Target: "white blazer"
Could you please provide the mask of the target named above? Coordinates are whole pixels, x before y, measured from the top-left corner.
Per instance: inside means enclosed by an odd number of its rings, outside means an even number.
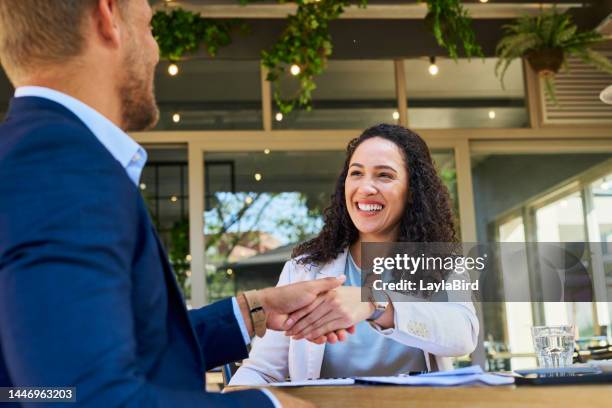
[[[479,328],[478,320],[471,300],[460,302],[393,302],[395,312],[395,328],[383,330],[375,329],[380,334],[408,346],[424,350],[426,364],[429,370],[445,370],[453,368],[449,357],[462,356],[470,353],[476,348]],[[229,385],[258,385],[274,382],[284,381],[288,377],[294,381],[319,378],[326,344],[318,345],[305,340],[294,340],[278,331],[268,330],[263,338],[254,338],[249,356],[231,379]],[[298,263],[293,259],[285,263],[277,286],[298,282],[329,277],[336,277],[344,274],[347,254],[346,248],[336,259],[320,267],[313,264],[305,265]],[[388,293],[394,301],[393,293]]]

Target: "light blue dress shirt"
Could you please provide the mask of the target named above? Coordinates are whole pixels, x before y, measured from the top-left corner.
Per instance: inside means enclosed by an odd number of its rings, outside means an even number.
[[[127,134],[110,120],[94,109],[75,98],[63,93],[46,87],[30,86],[18,87],[14,93],[15,98],[24,97],[38,97],[53,101],[63,106],[79,118],[89,129],[99,141],[124,168],[128,176],[135,185],[139,186],[141,174],[147,160],[147,154],[144,148],[137,143]],[[235,297],[232,299],[233,311],[246,345],[250,344],[250,337]],[[276,408],[281,407],[276,398],[267,390],[262,390],[270,397]]]
[[[360,376],[388,376],[410,371],[426,371],[426,364],[423,350],[404,345],[394,340],[385,337],[373,329],[366,321],[356,324],[356,333],[348,336],[346,341],[326,345],[321,370],[321,378],[342,378]],[[349,251],[345,268],[346,280],[343,286],[361,286],[361,271],[356,265]]]

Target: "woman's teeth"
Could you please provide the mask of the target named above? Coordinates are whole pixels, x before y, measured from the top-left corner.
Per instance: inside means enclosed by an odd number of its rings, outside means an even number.
[[[358,203],[358,208],[363,211],[373,212],[374,211],[378,211],[382,210],[383,206],[379,204],[364,204]]]

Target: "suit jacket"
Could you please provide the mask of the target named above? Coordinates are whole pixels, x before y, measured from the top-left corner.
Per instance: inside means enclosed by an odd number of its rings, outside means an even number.
[[[204,377],[206,370],[247,356],[247,350],[229,299],[188,313],[176,282],[168,258],[157,236],[140,193],[123,168],[80,120],[63,106],[43,98],[24,97],[13,99],[5,124],[0,125],[0,386],[75,386],[78,406],[133,407],[274,406],[266,395],[254,390],[223,395],[205,392]]]
[[[467,294],[449,292],[449,302],[428,302],[408,301],[398,292],[387,292],[393,302],[395,313],[395,328],[381,330],[375,328],[380,334],[403,344],[423,350],[427,367],[431,371],[452,369],[452,360],[448,357],[465,355],[472,352],[477,344],[479,325],[472,302]],[[245,360],[231,380],[230,385],[255,385],[283,381],[288,377],[295,381],[313,378],[319,378],[324,356],[325,344],[318,345],[304,340],[295,340],[278,331],[268,330],[263,338],[258,338],[254,340],[249,359]],[[344,275],[348,250],[345,249],[335,260],[323,265],[305,265],[293,259],[286,263],[279,280],[279,286],[297,282]]]

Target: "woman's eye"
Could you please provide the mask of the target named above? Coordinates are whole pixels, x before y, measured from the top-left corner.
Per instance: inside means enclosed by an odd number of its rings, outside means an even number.
[[[385,178],[387,178],[391,179],[392,177],[392,175],[387,173],[382,173],[378,176]]]
[[[354,171],[349,174],[352,176],[356,176],[361,175],[361,172],[357,171]]]

